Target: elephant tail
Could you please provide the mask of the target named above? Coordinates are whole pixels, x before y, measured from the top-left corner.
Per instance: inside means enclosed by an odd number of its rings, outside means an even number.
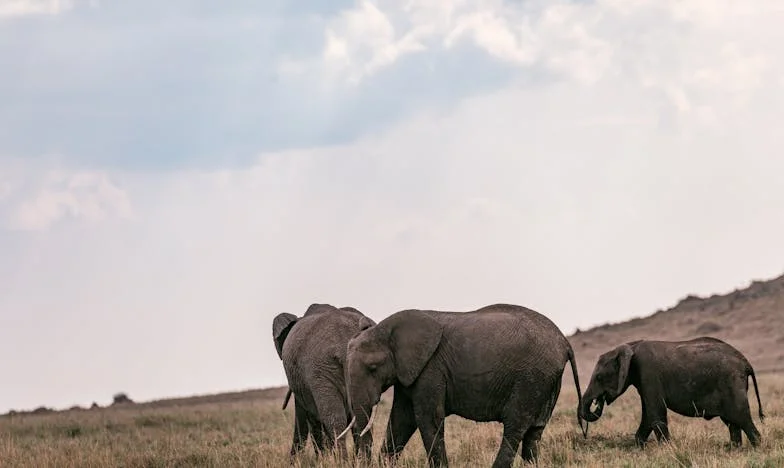
[[[569,360],[577,393],[577,403],[578,407],[577,412],[578,425],[579,425],[583,434],[584,438],[587,438],[588,430],[588,424],[587,420],[583,426],[583,420],[581,417],[580,408],[582,400],[582,395],[576,363],[575,355],[571,345],[568,348],[568,360]]]
[[[759,416],[761,422],[763,422],[765,417],[763,411],[762,405],[758,389],[757,380],[753,368],[749,365],[747,369],[747,376],[751,376],[758,404]]]

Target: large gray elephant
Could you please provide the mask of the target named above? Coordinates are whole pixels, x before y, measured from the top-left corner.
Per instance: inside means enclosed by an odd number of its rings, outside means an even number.
[[[566,362],[570,361],[579,399],[581,393],[574,354],[569,342],[551,320],[535,311],[518,305],[497,304],[466,312],[451,312],[420,310],[406,310],[395,313],[351,339],[348,344],[347,379],[352,419],[342,436],[350,429],[361,434],[370,431],[380,395],[394,385],[394,396],[382,453],[392,464],[416,430],[420,431],[430,466],[448,466],[444,437],[444,417],[453,414],[475,421],[497,421],[503,423],[503,436],[493,467],[511,467],[522,441],[522,458],[528,462],[536,459],[538,442],[551,416],[561,389],[561,380]]]
[[[658,441],[670,440],[667,419],[667,409],[688,417],[701,417],[708,420],[718,416],[728,426],[731,444],[738,446],[742,443],[741,429],[745,432],[751,444],[757,446],[762,438],[752,420],[747,394],[748,388],[748,376],[752,378],[757,398],[760,421],[764,419],[755,373],[751,365],[742,353],[722,340],[710,337],[700,337],[686,341],[653,341],[641,340],[625,343],[601,355],[598,359],[581,404],[581,416],[592,423],[601,416],[605,404],[610,405],[632,385],[636,388],[641,398],[641,419],[635,438],[638,446],[643,447],[651,433],[655,432]]]
[[[347,344],[350,338],[376,323],[352,307],[337,308],[327,304],[312,304],[301,318],[289,313],[282,313],[274,318],[272,327],[274,343],[287,377],[289,389],[284,400],[283,409],[287,406],[290,396],[294,394],[295,420],[293,440],[290,453],[293,457],[307,444],[308,435],[312,436],[317,453],[335,448],[336,434],[345,427],[351,417],[347,402],[346,386],[344,381]],[[345,440],[337,441],[338,455],[347,456]],[[369,445],[372,446],[372,435],[366,435]],[[355,449],[360,446],[355,438]],[[360,455],[369,456],[369,451]]]

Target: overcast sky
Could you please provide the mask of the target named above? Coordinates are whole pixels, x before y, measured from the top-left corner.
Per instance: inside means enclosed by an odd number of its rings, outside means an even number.
[[[355,306],[377,321],[404,307],[467,310],[498,302],[524,304],[550,316],[564,332],[650,314],[690,294],[722,293],[784,272],[784,158],[782,154],[784,111],[784,6],[780,0],[656,0],[543,1],[539,0],[209,1],[0,0],[0,410],[110,402],[112,393],[124,391],[137,400],[286,384],[271,338],[271,319],[281,311],[301,315],[313,301]]]

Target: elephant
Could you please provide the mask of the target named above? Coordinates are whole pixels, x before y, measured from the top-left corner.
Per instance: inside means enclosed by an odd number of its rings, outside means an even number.
[[[511,467],[522,441],[522,458],[527,461],[536,461],[538,442],[550,418],[559,395],[566,362],[570,361],[579,401],[581,393],[574,352],[566,338],[551,320],[538,312],[518,305],[494,304],[471,311],[460,312],[409,309],[396,312],[348,341],[346,376],[352,419],[339,437],[343,437],[350,429],[361,436],[370,431],[381,394],[393,386],[394,394],[384,442],[380,452],[393,465],[415,431],[419,430],[427,453],[429,466],[448,466],[444,437],[444,423],[446,416],[454,414],[478,422],[496,421],[503,423],[503,436],[493,467]],[[579,426],[583,426],[577,411]]]
[[[667,418],[667,409],[688,417],[700,417],[709,420],[718,416],[728,426],[731,445],[741,446],[743,429],[751,445],[756,446],[761,442],[761,435],[753,423],[748,398],[748,376],[752,378],[757,399],[760,422],[765,420],[753,367],[740,351],[720,339],[704,336],[684,341],[637,340],[625,343],[599,356],[580,406],[581,417],[592,423],[600,418],[605,404],[610,405],[632,385],[636,388],[641,400],[641,421],[635,435],[636,446],[643,448],[652,431],[659,442],[670,440]]]
[[[311,304],[301,318],[289,313],[281,313],[274,318],[272,328],[275,347],[284,367],[289,386],[283,405],[284,411],[293,393],[295,412],[294,433],[290,453],[292,458],[306,446],[308,435],[312,436],[317,454],[337,447],[339,456],[347,457],[347,452],[344,439],[336,441],[335,436],[345,427],[351,416],[347,403],[346,387],[344,378],[347,344],[350,338],[376,323],[353,307],[337,308],[328,304]],[[360,446],[355,438],[355,455],[370,456],[369,451],[359,454],[357,450]],[[372,435],[366,435],[367,440],[372,447]]]

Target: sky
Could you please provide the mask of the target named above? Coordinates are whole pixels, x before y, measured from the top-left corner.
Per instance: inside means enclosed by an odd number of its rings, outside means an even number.
[[[285,385],[285,374],[272,342],[271,321],[280,311],[302,315],[312,302],[356,307],[377,321],[403,308],[469,310],[500,301],[528,306],[549,316],[565,333],[653,313],[690,294],[721,293],[784,273],[784,195],[781,123],[784,119],[784,7],[779,0],[474,0],[205,1],[0,0],[0,410],[107,404],[118,391],[138,400]]]

